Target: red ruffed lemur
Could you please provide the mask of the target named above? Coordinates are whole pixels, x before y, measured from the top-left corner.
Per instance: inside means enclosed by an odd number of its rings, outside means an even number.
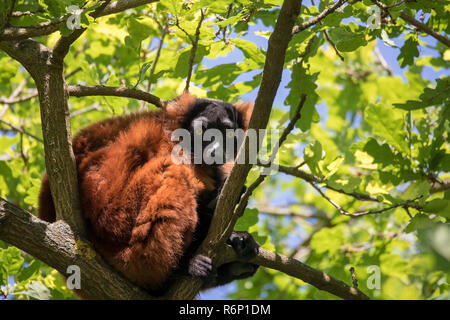
[[[214,268],[211,259],[195,253],[208,231],[218,196],[233,164],[175,163],[172,157],[172,149],[178,141],[172,141],[171,136],[174,130],[182,128],[192,137],[197,133],[194,124],[200,124],[201,130],[216,129],[223,133],[228,129],[247,129],[253,107],[251,103],[232,104],[212,99],[198,99],[186,93],[167,103],[164,110],[143,112],[107,119],[93,124],[81,130],[73,139],[73,148],[77,166],[79,190],[83,216],[88,232],[89,239],[104,259],[131,281],[157,295],[164,294],[172,282],[181,275],[188,274],[203,278],[204,289],[224,284],[234,280],[251,276],[257,271],[257,266],[246,261],[256,255],[259,247],[250,234],[243,232],[233,232],[229,240],[240,260]],[[39,199],[39,218],[54,223],[56,216],[47,173],[43,178]],[[190,158],[196,158],[193,147],[187,153]]]

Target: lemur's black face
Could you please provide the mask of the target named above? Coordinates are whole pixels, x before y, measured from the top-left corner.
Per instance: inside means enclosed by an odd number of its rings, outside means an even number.
[[[183,122],[183,128],[189,130],[191,137],[191,153],[194,157],[205,156],[205,152],[213,157],[216,156],[223,159],[220,163],[212,163],[215,164],[221,164],[235,157],[238,145],[236,136],[231,136],[232,130],[241,129],[244,127],[243,117],[232,104],[218,100],[210,99],[197,99],[191,107]],[[201,137],[202,145],[202,154],[196,154],[200,153],[200,149],[194,146],[195,141],[199,141]],[[223,139],[215,139],[219,132]],[[232,150],[230,150],[231,144],[233,144]]]

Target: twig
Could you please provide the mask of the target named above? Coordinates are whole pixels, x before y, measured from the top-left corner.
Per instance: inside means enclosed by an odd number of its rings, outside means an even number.
[[[450,40],[448,39],[444,36],[438,33],[423,23],[418,21],[410,16],[404,12],[400,12],[400,17],[404,20],[413,25],[419,30],[420,30],[428,34],[436,39],[448,47],[450,47]]]
[[[356,276],[354,267],[353,266],[349,268],[351,269],[349,269],[352,277],[352,283],[354,288],[357,289],[358,287],[357,277]]]
[[[65,78],[66,80],[71,77],[83,69],[80,67],[78,67],[72,71],[65,76]]]
[[[296,212],[292,210],[289,208],[285,208],[266,206],[257,206],[256,209],[261,213],[269,215],[278,216],[284,216],[297,217],[307,219],[312,218],[321,219],[324,217],[308,213],[300,212]]]
[[[388,74],[392,76],[393,74],[393,72],[384,58],[381,53],[377,46],[375,46],[374,51],[375,54],[380,64],[383,68],[384,70],[388,72]]]
[[[338,0],[337,2],[323,10],[320,14],[313,18],[305,22],[298,26],[296,26],[292,29],[292,33],[293,35],[302,31],[316,24],[327,16],[335,11],[345,3],[349,0]]]
[[[168,31],[168,16],[166,16],[165,20],[165,24],[163,27],[156,18],[153,20],[158,21],[158,25],[160,26],[161,30],[161,36],[158,44],[157,51],[155,57],[155,59],[152,65],[152,67],[150,71],[149,78],[146,90],[146,92],[150,92],[151,88],[151,81],[154,75],[155,69],[156,71],[156,66],[159,60],[160,55],[163,45],[165,36],[167,35]],[[145,105],[145,104],[144,100],[141,105],[141,109],[143,109]]]
[[[5,99],[0,99],[0,103],[2,104],[6,104],[8,105],[23,102],[27,101],[37,96],[37,93],[33,93],[26,96],[13,98],[14,99],[9,98]]]
[[[53,51],[55,58],[59,59],[63,59],[67,54],[71,45],[83,34],[86,28],[80,28],[75,30],[67,36],[61,36],[54,46]],[[105,8],[112,0],[105,0],[104,3],[94,10],[94,12],[90,15],[94,18],[98,16],[100,12],[102,12]],[[97,5],[98,1],[93,4],[93,6]]]
[[[192,75],[195,57],[198,45],[198,43],[200,35],[200,28],[205,16],[205,15],[202,8],[200,11],[201,12],[201,16],[198,24],[196,29],[195,38],[193,38],[183,29],[180,27],[177,20],[177,27],[178,27],[186,33],[191,41],[192,46],[189,61],[189,66],[188,73],[186,81],[185,89],[184,90],[185,92],[189,92],[189,88]]]
[[[295,167],[291,167],[280,165],[278,165],[278,171],[283,173],[297,177],[308,182],[325,183],[324,187],[333,191],[348,195],[360,200],[364,201],[368,201],[379,202],[379,200],[375,197],[370,195],[354,192],[347,192],[341,189],[336,188],[329,185],[326,180],[320,177],[315,176],[305,171],[299,169],[299,166]],[[268,165],[258,162],[258,166],[266,166]]]
[[[8,105],[11,104],[16,103],[14,102],[21,93],[23,90],[28,81],[28,79],[26,79],[22,81],[18,86],[11,94],[8,98],[4,99],[0,99],[0,103],[5,104],[4,110],[0,111],[0,118],[4,115],[9,107]]]
[[[26,96],[18,97],[18,96],[23,89],[23,84],[22,88],[18,87],[16,90],[20,88],[20,89],[18,93],[14,93],[8,98],[4,99],[0,99],[0,103],[5,104],[12,104],[24,102],[38,96],[38,91],[35,89],[29,89],[30,94]],[[78,67],[64,77],[67,79],[71,77],[75,74],[82,70],[82,67]],[[0,112],[0,118],[4,113],[2,112],[4,111]],[[22,83],[26,83],[26,79]]]
[[[100,105],[98,102],[92,105],[81,109],[73,112],[71,112],[71,118],[73,118],[88,112],[95,110],[103,112],[105,111],[100,107],[98,106]]]
[[[269,167],[271,166],[281,146],[295,126],[295,124],[301,117],[301,110],[305,103],[306,99],[306,94],[302,94],[300,102],[294,112],[294,116],[290,121],[288,125],[284,130],[277,143],[274,147],[271,153],[271,156],[268,163]],[[252,193],[265,179],[269,174],[262,172],[259,176],[246,191],[240,200],[234,212],[235,216],[241,216],[243,213],[248,203],[248,200]]]
[[[342,55],[337,48],[334,42],[333,42],[329,36],[327,29],[323,30],[325,36],[327,40],[331,45],[333,48],[335,52],[341,60],[341,61],[345,61],[344,57]]]
[[[16,131],[20,133],[24,134],[42,143],[43,143],[43,140],[40,138],[36,136],[9,122],[0,118],[0,122],[3,123],[8,126],[15,131]]]
[[[419,206],[415,205],[410,205],[410,203],[412,203],[416,201],[421,198],[423,197],[421,196],[417,197],[414,199],[408,200],[404,202],[392,205],[392,206],[384,208],[379,210],[367,211],[361,211],[353,213],[351,213],[345,210],[339,205],[334,201],[324,194],[320,188],[313,182],[309,182],[310,185],[324,198],[338,210],[341,214],[352,217],[358,217],[366,215],[377,214],[385,212],[398,207],[411,207],[419,210],[420,208]]]

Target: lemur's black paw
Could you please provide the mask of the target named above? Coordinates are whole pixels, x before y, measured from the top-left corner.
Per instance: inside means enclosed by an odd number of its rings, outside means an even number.
[[[232,246],[238,256],[239,259],[248,260],[254,257],[258,254],[259,249],[259,245],[248,232],[234,231],[231,235],[227,242]]]
[[[202,255],[195,255],[189,262],[189,267],[188,271],[190,275],[197,277],[207,278],[211,277],[215,277],[216,275],[215,276],[216,271],[213,266],[212,261],[210,258]]]

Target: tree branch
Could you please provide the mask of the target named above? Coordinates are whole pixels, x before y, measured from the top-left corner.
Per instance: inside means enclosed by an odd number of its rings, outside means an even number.
[[[435,31],[429,27],[425,24],[415,19],[404,12],[400,12],[400,17],[407,22],[415,26],[417,29],[426,33],[433,37],[448,47],[450,47],[450,40]]]
[[[83,34],[86,28],[80,28],[73,31],[70,35],[66,36],[61,36],[59,40],[58,40],[53,48],[53,52],[55,56],[62,60],[67,54],[71,45]],[[105,0],[105,2],[96,9],[91,15],[93,18],[98,17],[99,15],[112,0]]]
[[[358,289],[348,285],[341,281],[334,278],[322,271],[313,268],[295,259],[260,248],[259,249],[258,255],[254,258],[250,260],[250,262],[264,267],[280,271],[292,277],[297,278],[319,289],[330,293],[345,300],[369,300],[369,297]],[[221,251],[221,263],[225,263],[235,261],[237,257],[232,247],[226,244]]]
[[[189,92],[190,81],[191,79],[194,63],[196,53],[198,45],[198,43],[200,35],[200,29],[205,16],[203,9],[200,9],[201,15],[200,19],[197,25],[195,36],[193,37],[184,29],[179,25],[178,20],[176,20],[176,26],[187,35],[190,40],[192,46],[189,61],[188,75],[187,76],[186,83],[184,91]]]
[[[13,130],[26,135],[42,143],[43,143],[43,140],[40,138],[26,131],[22,128],[15,125],[7,121],[0,118],[0,122],[8,126]]]
[[[28,212],[19,208],[0,198],[0,239],[21,249],[59,271],[62,274],[66,274],[68,265],[77,265],[81,271],[81,289],[91,297],[103,299],[151,299],[152,297],[138,287],[129,282],[103,261],[92,249],[88,249],[87,243],[77,238],[68,225],[61,221],[51,224],[44,222]]]
[[[448,47],[450,47],[450,40],[435,31],[424,23],[421,22],[410,16],[406,13],[403,10],[400,14],[400,18],[401,18],[405,21],[413,25],[419,30],[433,37]],[[402,2],[399,2],[401,3],[390,6],[388,6],[377,0],[371,0],[371,1],[384,11],[388,13],[390,16],[389,8],[402,4]]]
[[[35,37],[47,35],[58,31],[61,24],[65,22],[68,17],[64,17],[66,18],[61,18],[54,21],[46,22],[41,23],[36,25],[24,27],[10,27],[5,29],[0,35],[0,41],[5,40],[20,40]],[[95,16],[95,18],[113,14],[124,11],[128,9],[151,3],[158,1],[159,0],[119,0],[110,3],[99,13]]]
[[[296,34],[316,24],[327,17],[330,14],[334,12],[345,3],[349,0],[338,0],[337,2],[323,10],[320,14],[313,18],[307,21],[302,23],[301,25],[293,27],[292,31],[292,35]]]
[[[70,96],[76,97],[95,96],[112,96],[121,97],[132,98],[148,102],[154,105],[159,108],[161,108],[165,105],[165,101],[160,99],[160,98],[149,93],[136,89],[121,87],[95,86],[68,85],[67,90]]]
[[[320,177],[315,176],[302,170],[297,167],[291,167],[280,165],[278,167],[278,171],[283,173],[297,177],[308,182],[323,183],[325,188],[344,194],[351,196],[359,200],[365,201],[369,201],[380,202],[376,197],[370,195],[354,192],[347,192],[343,190],[328,185],[324,179]],[[258,165],[267,166],[267,164],[258,163]]]
[[[268,164],[269,168],[271,166],[281,146],[295,126],[295,124],[301,117],[301,111],[306,101],[306,94],[302,94],[301,99],[299,104],[294,112],[294,116],[290,121],[288,125],[284,130],[277,143],[273,149]],[[252,193],[265,179],[270,173],[262,172],[259,176],[245,192],[235,209],[234,216],[240,217],[243,214],[248,203],[248,200]]]
[[[350,286],[341,281],[330,276],[326,273],[315,269],[295,259],[290,258],[283,255],[268,251],[264,249],[260,248],[257,257],[250,261],[264,267],[274,269],[296,278],[300,279],[307,283],[308,283],[321,290],[326,291],[336,296],[346,300],[369,300],[369,297],[356,288]]]
[[[366,215],[377,214],[385,212],[398,207],[410,208],[410,207],[418,210],[422,207],[416,206],[418,205],[411,204],[423,197],[422,196],[412,199],[406,201],[401,203],[395,204],[391,206],[382,209],[376,210],[361,211],[353,213],[351,213],[345,210],[338,204],[322,192],[318,186],[316,186],[314,182],[309,182],[312,187],[325,199],[337,209],[341,214],[352,217],[360,217]]]

